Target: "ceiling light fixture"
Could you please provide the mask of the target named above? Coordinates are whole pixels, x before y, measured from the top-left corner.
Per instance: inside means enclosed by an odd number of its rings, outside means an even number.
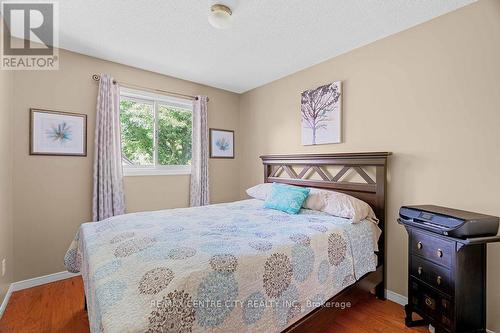
[[[209,15],[208,20],[210,24],[214,27],[218,29],[226,29],[230,27],[232,22],[232,11],[228,6],[220,4],[215,4],[211,6]]]

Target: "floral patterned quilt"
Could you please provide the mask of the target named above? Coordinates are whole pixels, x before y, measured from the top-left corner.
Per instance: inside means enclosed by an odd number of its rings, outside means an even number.
[[[368,272],[376,269],[375,245],[380,231],[373,222],[365,221],[353,224],[346,220],[315,211],[302,209],[299,215],[289,215],[279,211],[264,209],[262,201],[254,199],[210,206],[128,214],[111,218],[100,222],[82,224],[64,259],[67,270],[82,273],[87,300],[91,332],[279,332],[317,307]]]

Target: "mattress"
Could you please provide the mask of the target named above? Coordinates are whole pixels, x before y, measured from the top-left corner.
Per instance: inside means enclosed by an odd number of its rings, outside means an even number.
[[[365,221],[354,224],[347,220],[304,208],[297,216],[274,210],[264,209],[262,201],[252,199],[237,202],[200,207],[128,214],[114,217],[100,222],[82,224],[65,256],[65,264],[68,270],[82,273],[87,301],[91,332],[261,332],[279,332],[325,302],[368,272],[375,270],[377,265],[375,252],[380,231],[373,222]]]

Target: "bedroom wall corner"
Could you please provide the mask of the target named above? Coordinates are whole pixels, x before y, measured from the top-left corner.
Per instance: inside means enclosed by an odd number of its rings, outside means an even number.
[[[243,94],[240,101],[240,115],[244,154],[241,164],[240,196],[245,197],[245,189],[262,181],[263,169],[259,156],[263,154],[324,153],[341,152],[390,151],[395,154],[389,158],[387,213],[388,289],[406,296],[407,280],[407,236],[404,228],[397,224],[398,209],[403,204],[419,204],[430,203],[486,213],[499,216],[500,158],[498,151],[500,115],[500,42],[500,0],[480,0],[475,3],[410,29],[362,47]],[[343,143],[334,145],[302,146],[300,142],[300,92],[337,80],[343,80]],[[488,246],[488,329],[500,333],[500,286],[497,282],[500,271],[500,245],[492,244]]]
[[[91,220],[93,142],[95,126],[95,114],[98,85],[90,78],[93,73],[109,73],[119,81],[128,82],[141,86],[164,89],[192,95],[209,95],[209,127],[233,129],[239,133],[239,95],[234,93],[72,52],[60,50],[60,69],[53,71],[17,71],[14,77],[14,161],[15,165],[14,180],[14,249],[16,264],[14,275],[15,281],[46,275],[64,270],[63,257],[80,224]],[[28,150],[29,124],[29,107],[88,114],[88,153],[86,157],[46,156],[30,156]],[[188,206],[189,190],[189,175],[170,175],[166,176],[144,176],[124,177],[125,200],[128,212],[184,207]],[[234,160],[210,160],[211,202],[231,201],[238,198],[239,181],[238,158]]]
[[[12,202],[13,188],[12,184],[13,174],[13,111],[12,95],[13,71],[0,70],[0,267],[2,259],[6,259],[6,271],[4,276],[1,276],[1,267],[0,270],[0,304],[1,304],[14,277],[14,258],[13,251],[14,247],[13,228],[13,217]],[[1,20],[0,24],[4,24]]]

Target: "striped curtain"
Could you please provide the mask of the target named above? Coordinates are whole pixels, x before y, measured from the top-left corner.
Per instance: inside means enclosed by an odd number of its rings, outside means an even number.
[[[208,169],[209,151],[209,147],[207,110],[208,98],[205,96],[197,96],[197,98],[194,102],[193,113],[192,155],[192,167],[190,183],[190,207],[208,205],[209,203],[209,173]]]
[[[118,85],[113,83],[113,78],[108,75],[103,74],[100,78],[99,89],[97,100],[97,108],[95,134],[94,159],[93,172],[93,221],[99,221],[117,215],[125,214],[123,187],[123,176],[121,154],[120,118],[119,99],[119,89]]]

